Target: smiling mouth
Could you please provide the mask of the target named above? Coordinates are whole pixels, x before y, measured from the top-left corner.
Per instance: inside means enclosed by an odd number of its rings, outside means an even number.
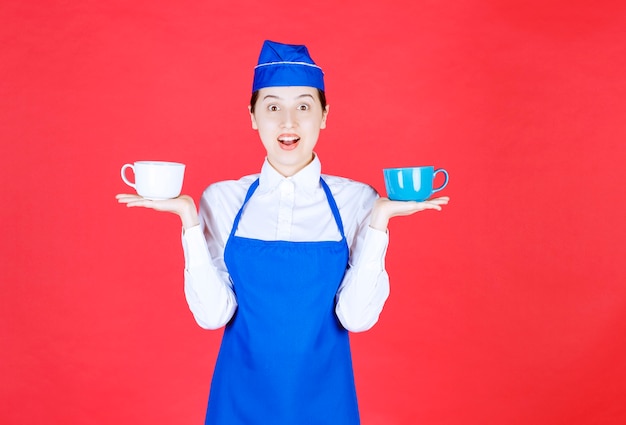
[[[300,139],[297,135],[282,135],[278,137],[279,144],[280,143],[282,148],[285,149],[290,150],[295,148]]]

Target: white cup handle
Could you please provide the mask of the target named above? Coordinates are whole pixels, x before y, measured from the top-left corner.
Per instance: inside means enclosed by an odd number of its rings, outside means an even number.
[[[122,166],[121,171],[121,177],[124,182],[129,186],[135,189],[136,189],[136,187],[134,183],[132,183],[126,178],[125,173],[125,172],[127,168],[131,168],[133,171],[133,175],[135,172],[135,170],[133,164],[126,164]]]

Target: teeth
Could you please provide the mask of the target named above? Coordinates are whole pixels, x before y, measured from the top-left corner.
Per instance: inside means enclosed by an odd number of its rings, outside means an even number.
[[[279,141],[286,142],[293,142],[299,140],[299,138],[297,137],[283,137],[279,138]]]

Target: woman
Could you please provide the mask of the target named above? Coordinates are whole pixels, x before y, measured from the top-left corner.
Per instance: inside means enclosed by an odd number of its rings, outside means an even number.
[[[184,195],[172,200],[152,201],[133,195],[117,195],[120,203],[175,213],[182,219],[185,260],[185,294],[192,313],[200,326],[210,329],[226,326],[211,386],[206,424],[300,424],[359,424],[359,418],[348,337],[348,332],[366,331],[376,323],[389,292],[389,281],[383,265],[387,244],[387,223],[393,217],[430,209],[440,210],[449,201],[446,197],[420,202],[395,202],[378,196],[370,186],[343,178],[321,174],[321,163],[314,151],[321,129],[325,129],[329,108],[325,101],[323,72],[312,60],[305,46],[290,45],[265,41],[254,76],[253,93],[249,110],[253,130],[257,130],[267,153],[261,172],[238,180],[214,183],[203,193],[198,213],[191,197]]]

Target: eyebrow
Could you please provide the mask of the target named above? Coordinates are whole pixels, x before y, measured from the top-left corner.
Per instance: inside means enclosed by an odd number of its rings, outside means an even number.
[[[264,95],[263,100],[270,99],[274,99],[283,100],[281,97],[274,95],[269,94],[265,96]],[[308,97],[312,99],[314,99],[312,94],[306,93],[304,94],[302,94],[296,97],[296,99],[305,98],[303,97]]]

